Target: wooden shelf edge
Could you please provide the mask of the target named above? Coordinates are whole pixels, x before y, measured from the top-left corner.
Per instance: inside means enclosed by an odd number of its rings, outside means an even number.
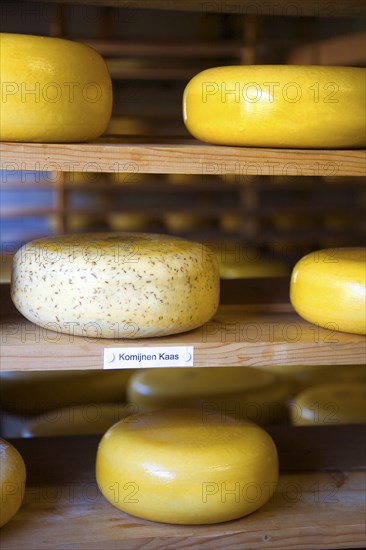
[[[75,144],[49,143],[16,143],[4,142],[0,143],[0,169],[9,172],[31,170],[46,172],[91,172],[120,173],[125,172],[167,174],[197,174],[203,177],[215,175],[260,176],[366,176],[366,149],[345,150],[286,149],[264,148],[234,147],[210,145],[193,140],[173,140],[147,143],[141,142],[131,143],[131,138],[122,143],[120,139],[103,138],[95,142]]]

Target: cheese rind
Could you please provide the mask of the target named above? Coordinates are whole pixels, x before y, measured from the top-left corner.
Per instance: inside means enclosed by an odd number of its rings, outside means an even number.
[[[316,251],[305,256],[296,264],[291,275],[290,292],[290,300],[297,313],[310,322],[330,330],[361,334],[366,334],[366,248],[335,248]]]
[[[232,418],[217,414],[203,420],[201,411],[184,409],[171,409],[131,416],[110,428],[103,437],[98,447],[96,463],[96,479],[102,493],[110,503],[127,513],[153,521],[182,524],[199,524],[223,522],[244,516],[260,508],[272,495],[278,479],[278,461],[276,448],[270,436],[257,425],[247,422],[238,422]]]
[[[41,239],[28,243],[17,252],[14,258],[11,287],[11,297],[18,310],[31,321],[50,330],[94,338],[136,338],[168,335],[186,331],[199,327],[213,316],[217,309],[219,301],[219,275],[217,261],[213,253],[203,245],[174,237],[140,233],[95,233]]]
[[[238,420],[250,420],[262,425],[279,422],[284,419],[286,408],[286,401],[290,394],[290,386],[281,376],[264,370],[250,367],[207,367],[196,369],[180,367],[182,368],[136,370],[127,383],[127,400],[136,405],[139,412],[143,412],[178,407],[196,408],[202,411],[202,415],[207,417],[216,413],[229,415]]]
[[[23,499],[26,479],[26,468],[22,457],[15,447],[5,440],[0,437],[0,461],[1,465],[0,470],[0,527],[7,523],[16,514],[20,507]]]
[[[297,395],[290,407],[290,417],[293,424],[298,425],[320,425],[343,424],[366,423],[366,382],[357,381],[353,382],[342,381],[322,384],[307,389]]]
[[[98,138],[106,129],[112,112],[112,84],[106,63],[96,51],[86,45],[65,39],[21,34],[2,33],[0,43],[0,68],[2,81],[1,104],[0,137],[1,141],[49,142],[79,142]]]
[[[183,117],[187,128],[195,138],[211,143],[225,145],[265,147],[330,148],[349,148],[364,147],[366,143],[366,121],[365,68],[322,66],[262,65],[252,66],[230,66],[210,68],[194,76],[185,89],[183,97]]]

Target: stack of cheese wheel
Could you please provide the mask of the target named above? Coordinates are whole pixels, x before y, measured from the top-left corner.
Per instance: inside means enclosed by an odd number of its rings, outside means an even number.
[[[286,402],[290,394],[289,386],[286,380],[279,375],[250,367],[206,367],[194,369],[188,368],[151,369],[136,371],[129,380],[127,388],[128,401],[134,404],[140,412],[177,407],[190,407],[200,409],[204,417],[217,413],[231,416],[237,419],[250,420],[262,425],[281,422],[285,418]]]
[[[297,313],[310,322],[331,330],[362,334],[366,334],[366,248],[337,248],[320,250],[309,254],[302,258],[294,267],[291,278],[290,297],[293,306]]]
[[[324,425],[341,424],[366,423],[366,382],[356,381],[339,381],[319,385],[309,388],[299,393],[293,401],[290,408],[290,417],[293,424],[298,425]]]
[[[1,141],[56,142],[75,142],[91,140],[100,136],[106,129],[110,119],[112,107],[112,84],[106,64],[101,56],[93,49],[80,43],[58,38],[2,33],[0,43],[0,68],[3,85],[0,130]]]
[[[5,440],[0,438],[0,523],[0,527],[10,521],[20,508],[24,495],[26,476],[26,468],[22,457],[15,447]]]
[[[198,327],[210,319],[216,311],[219,303],[219,272],[215,256],[203,245],[174,237],[140,233],[96,233],[84,235],[71,235],[41,239],[28,243],[18,250],[14,258],[11,288],[11,297],[18,310],[31,321],[47,329],[92,338],[133,338],[169,335],[187,331]]]
[[[110,427],[118,421],[127,417],[133,412],[135,412],[134,407],[125,403],[111,403],[91,402],[87,404],[64,407],[33,417],[25,421],[20,432],[22,437],[45,437],[72,435],[103,434]]]
[[[201,411],[192,409],[172,409],[133,415],[110,428],[103,437],[98,448],[96,462],[96,479],[102,493],[111,504],[129,514],[154,521],[181,524],[205,524],[229,521],[246,515],[260,508],[272,495],[278,479],[278,461],[276,448],[270,436],[256,424],[242,421],[217,413],[203,419]]]
[[[207,69],[193,77],[186,87],[183,98],[183,116],[187,128],[194,137],[206,142],[225,145],[267,147],[324,148],[361,148],[366,146],[365,115],[366,111],[365,78],[366,70],[362,68],[346,67],[271,65],[230,66]]]
[[[85,371],[34,371],[30,372],[6,371],[0,372],[0,407],[5,411],[18,414],[33,415],[67,406],[93,403],[114,402],[123,402],[126,397],[126,389],[128,380],[134,371],[129,369],[98,371],[89,370]]]

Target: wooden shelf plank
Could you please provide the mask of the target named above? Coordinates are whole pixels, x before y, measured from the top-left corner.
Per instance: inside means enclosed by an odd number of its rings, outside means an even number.
[[[317,548],[327,549],[364,547],[366,542],[364,523],[365,499],[365,471],[349,470],[282,473],[274,496],[258,511],[244,518],[222,524],[195,526],[173,525],[146,521],[119,511],[104,499],[95,482],[94,465],[98,438],[83,437],[75,438],[42,438],[38,440],[15,440],[11,442],[22,452],[29,474],[23,506],[15,516],[1,531],[1,550],[19,550],[19,548],[52,550],[70,548],[97,550],[101,548],[139,550],[143,548],[172,550],[178,548],[182,550],[194,548],[239,550],[243,548],[288,550],[296,548],[303,550]],[[323,438],[325,455],[327,436]]]
[[[221,304],[214,318],[201,327],[185,333],[166,337],[142,339],[128,339],[128,334],[116,332],[116,338],[108,339],[96,338],[95,326],[86,325],[84,337],[60,333],[63,326],[52,325],[53,331],[32,324],[19,314],[10,301],[8,285],[3,285],[2,292],[1,345],[1,364],[3,370],[44,370],[101,369],[104,348],[113,347],[134,347],[146,345],[151,346],[167,346],[171,345],[194,346],[194,367],[215,366],[244,366],[263,367],[269,365],[361,364],[366,356],[366,338],[361,335],[343,333],[335,331],[336,325],[330,321],[328,330],[307,322],[298,316],[286,298],[280,299],[275,293],[276,285],[271,286],[274,279],[240,280],[235,304]],[[260,297],[263,289],[268,301],[264,303]],[[273,294],[268,293],[268,287],[272,288]]]
[[[267,15],[318,17],[357,17],[366,14],[366,8],[363,0],[351,0],[347,2],[320,0],[291,0],[268,0],[262,4],[255,3],[250,0],[235,0],[215,1],[193,0],[75,0],[63,0],[63,4],[73,4],[103,6],[111,6],[117,8],[156,9],[180,11],[196,11],[204,13],[235,13],[245,15],[258,15],[263,16]],[[48,3],[58,3],[60,0],[39,0]]]
[[[176,173],[189,174],[200,174],[204,176],[229,174],[241,176],[249,175],[312,176],[366,176],[366,150],[320,150],[232,147],[208,145],[195,140],[175,140],[146,143],[125,141],[106,137],[94,142],[78,144],[11,143],[7,142],[0,143],[0,169],[9,172],[17,170],[35,170],[43,172],[57,171],[110,172],[134,172],[164,174]]]

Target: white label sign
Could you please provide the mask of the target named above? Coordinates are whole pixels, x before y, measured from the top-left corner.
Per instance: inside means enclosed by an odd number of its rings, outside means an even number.
[[[166,367],[186,367],[193,366],[194,356],[194,350],[193,346],[161,346],[157,347],[139,347],[117,348],[104,348],[103,369],[131,368]]]

